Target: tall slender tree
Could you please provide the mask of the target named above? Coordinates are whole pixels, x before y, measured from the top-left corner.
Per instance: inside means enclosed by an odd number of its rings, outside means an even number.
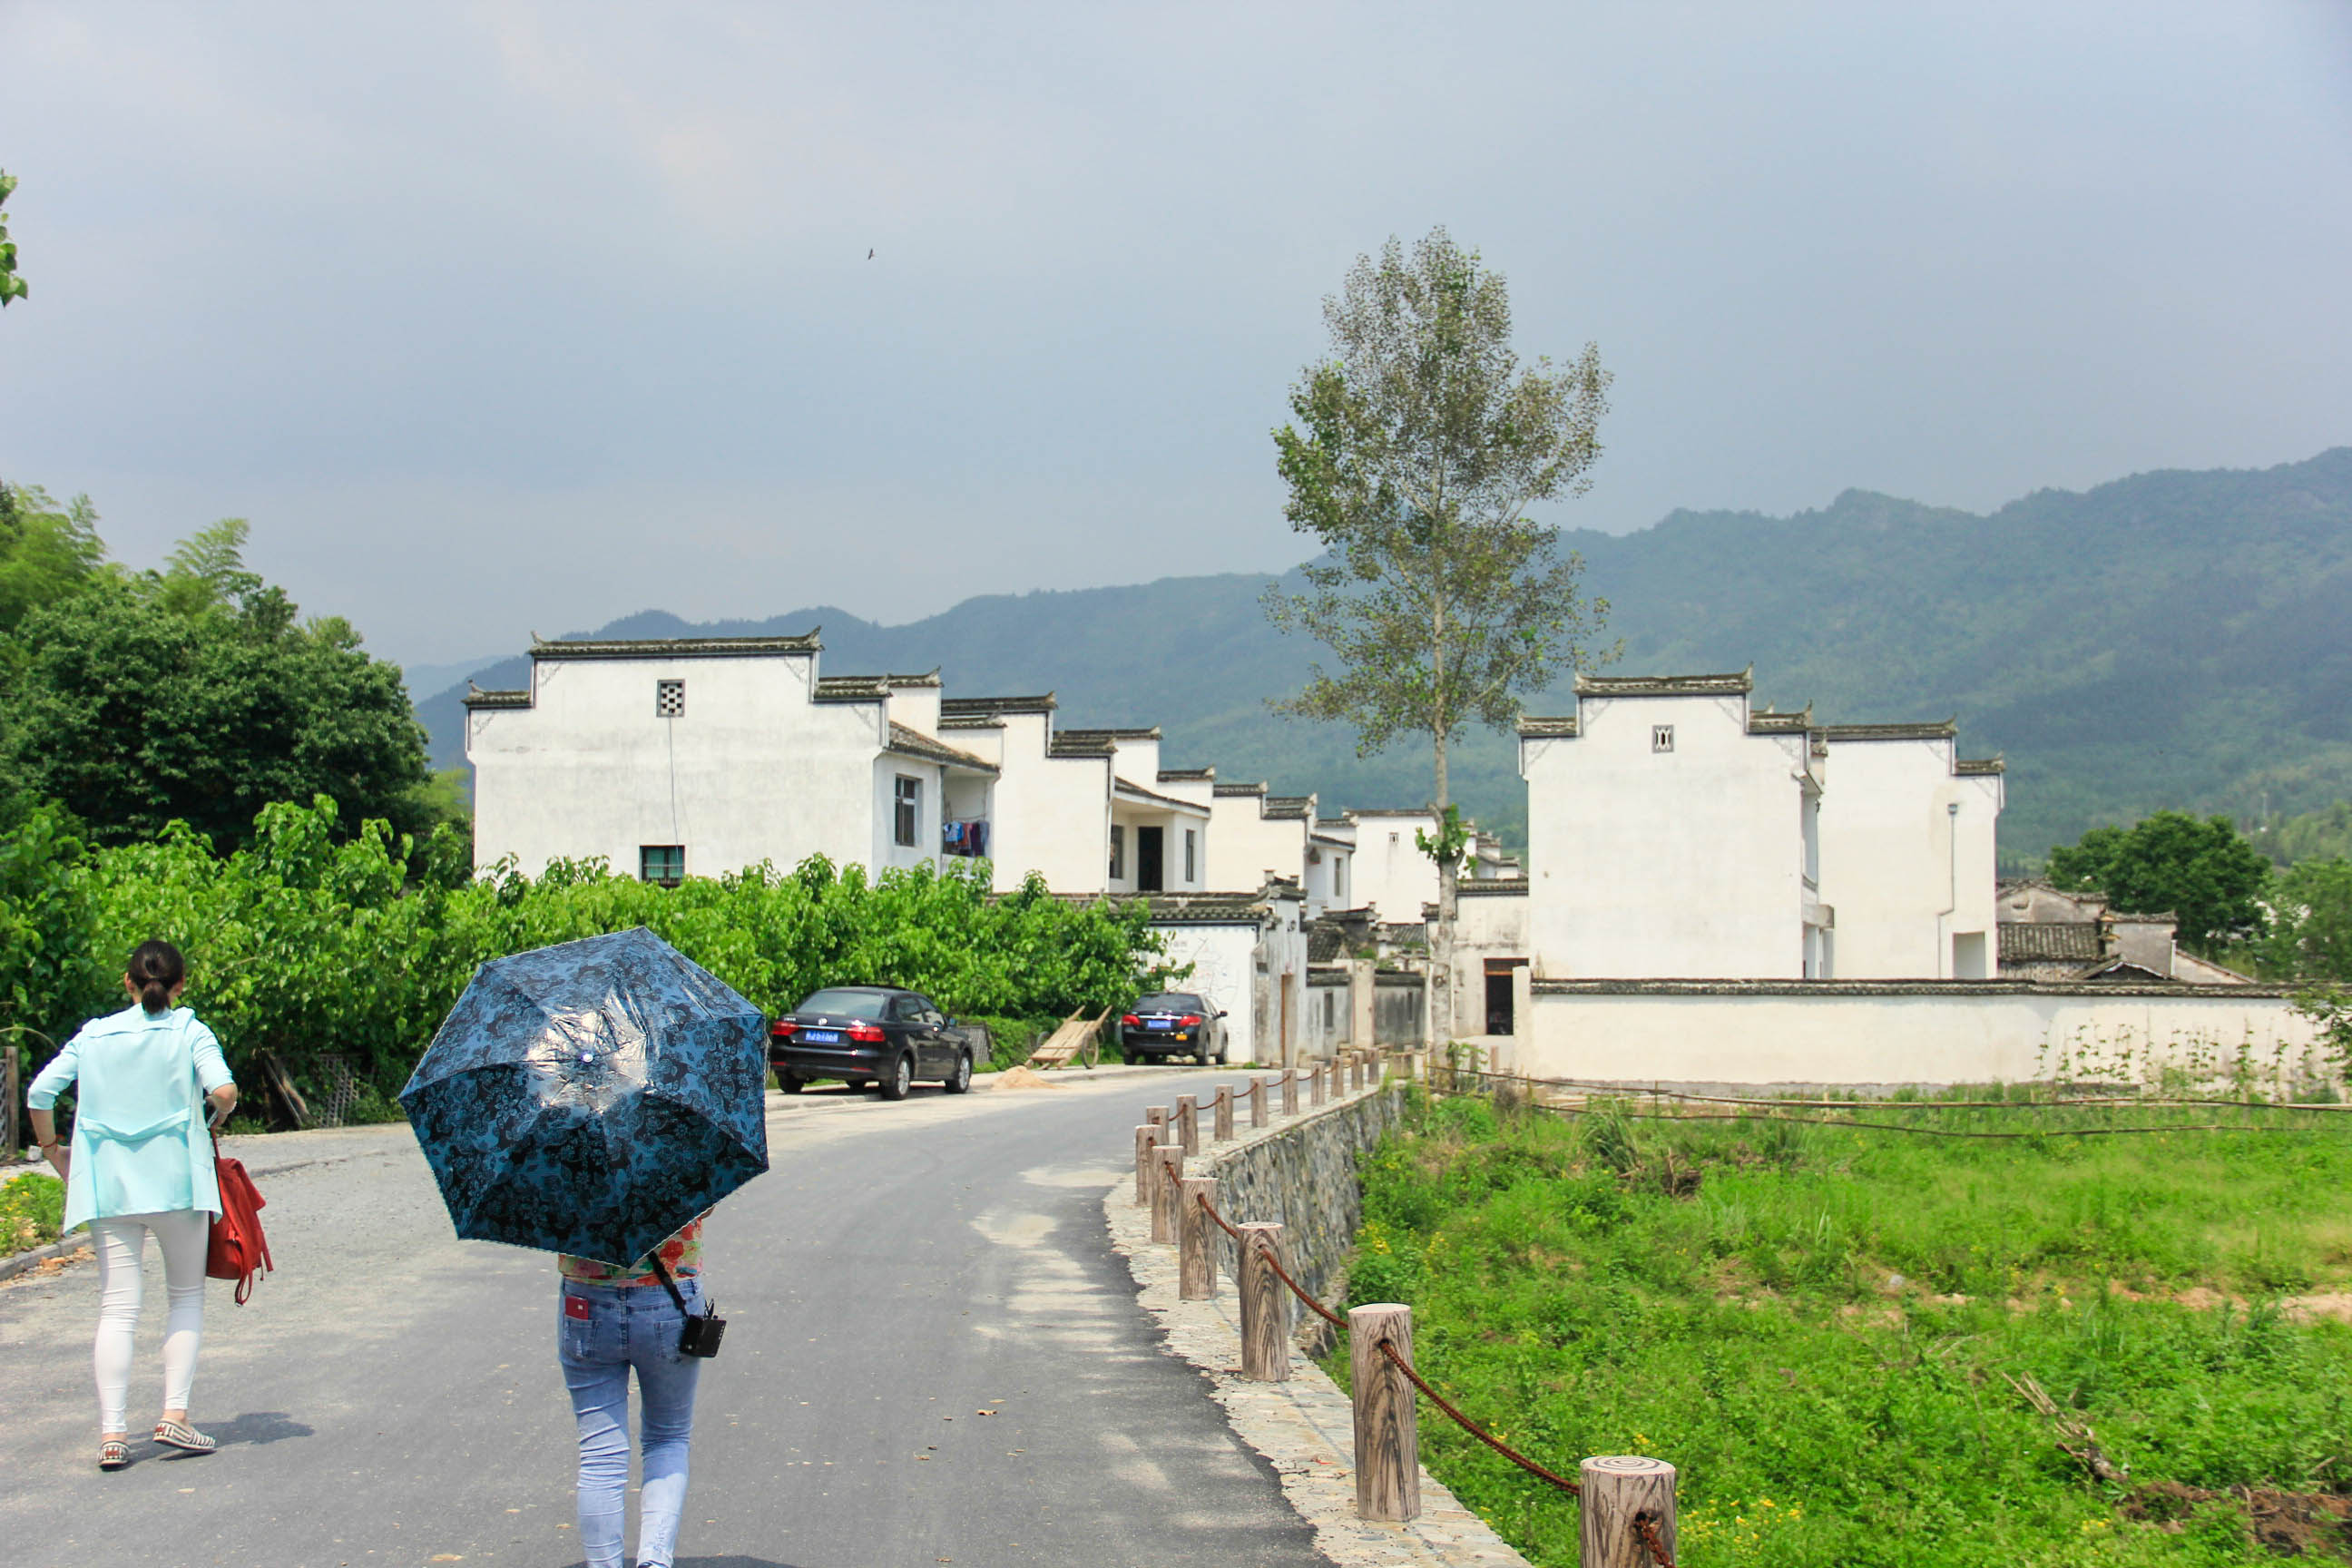
[[[1410,249],[1391,237],[1377,259],[1362,255],[1324,310],[1331,352],[1307,367],[1289,396],[1296,421],[1274,431],[1292,527],[1318,540],[1323,554],[1305,569],[1307,592],[1266,591],[1265,607],[1279,630],[1305,632],[1328,647],[1335,668],[1315,664],[1304,691],[1272,706],[1289,716],[1354,724],[1360,755],[1372,755],[1401,735],[1426,735],[1432,746],[1437,833],[1422,843],[1436,862],[1440,898],[1432,955],[1432,1031],[1451,1040],[1457,887],[1468,836],[1449,791],[1448,750],[1468,722],[1511,726],[1526,697],[1546,688],[1562,671],[1614,657],[1591,647],[1608,605],[1580,592],[1581,557],[1558,551],[1558,531],[1525,516],[1531,504],[1588,489],[1610,378],[1593,344],[1559,370],[1544,358],[1524,366],[1513,350],[1507,280],[1438,226]]]

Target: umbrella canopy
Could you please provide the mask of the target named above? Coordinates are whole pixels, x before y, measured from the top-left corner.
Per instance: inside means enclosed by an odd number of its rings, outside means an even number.
[[[460,1236],[572,1254],[625,1267],[767,1166],[764,1114],[766,1017],[755,1005],[643,927],[532,951],[483,964],[443,1024],[400,1098]]]

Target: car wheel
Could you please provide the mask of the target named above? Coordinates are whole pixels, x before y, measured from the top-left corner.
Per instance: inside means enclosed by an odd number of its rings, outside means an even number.
[[[911,1057],[902,1055],[898,1059],[889,1078],[881,1081],[879,1085],[883,1098],[887,1100],[901,1100],[907,1098],[912,1084],[913,1064]]]
[[[970,1089],[973,1071],[973,1063],[971,1055],[959,1053],[953,1072],[944,1082],[945,1091],[950,1094],[962,1094]]]
[[[779,1068],[775,1074],[780,1091],[788,1094],[798,1094],[804,1089],[806,1080],[792,1071]]]

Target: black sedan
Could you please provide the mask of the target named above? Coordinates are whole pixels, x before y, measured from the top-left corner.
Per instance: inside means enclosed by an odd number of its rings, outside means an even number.
[[[857,1087],[878,1087],[886,1100],[904,1100],[915,1079],[940,1080],[950,1094],[969,1089],[974,1068],[976,1032],[964,1029],[923,994],[892,986],[825,986],[771,1025],[770,1063],[783,1091],[796,1094],[813,1079],[837,1079]]]
[[[1190,1054],[1202,1064],[1224,1062],[1226,1050],[1222,1013],[1196,994],[1161,993],[1142,997],[1120,1019],[1118,1038],[1123,1056],[1131,1062]]]

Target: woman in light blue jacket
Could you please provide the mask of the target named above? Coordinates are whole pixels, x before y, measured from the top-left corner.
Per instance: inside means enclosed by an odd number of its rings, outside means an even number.
[[[126,1415],[145,1237],[152,1232],[163,1260],[169,1305],[163,1346],[165,1405],[152,1437],[160,1444],[196,1453],[211,1452],[215,1443],[188,1425],[187,1411],[201,1331],[210,1220],[221,1209],[209,1130],[226,1120],[237,1094],[213,1032],[176,1002],[185,984],[184,957],[168,942],[151,940],[133,951],[123,982],[135,1005],[86,1024],[36,1078],[27,1094],[33,1129],[44,1154],[67,1183],[66,1231],[88,1222],[97,1247],[100,1304],[93,1359],[100,1409],[100,1469],[121,1469],[128,1461]],[[53,1105],[60,1090],[79,1082],[70,1151],[58,1142]]]

